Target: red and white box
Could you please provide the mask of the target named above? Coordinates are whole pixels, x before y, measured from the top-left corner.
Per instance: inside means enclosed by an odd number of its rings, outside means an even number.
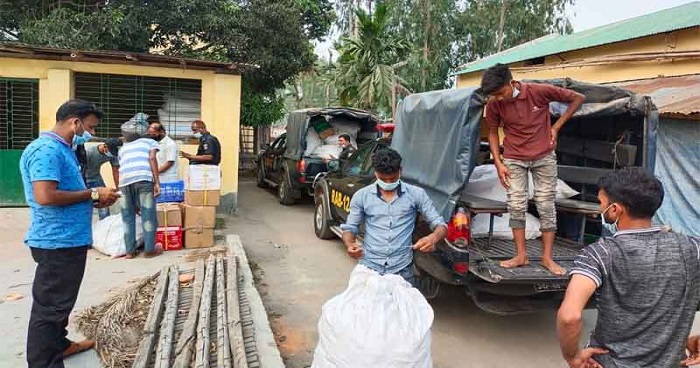
[[[183,247],[183,232],[182,227],[158,227],[156,233],[156,238],[155,243],[156,247],[161,247],[164,251],[177,250],[181,250]]]

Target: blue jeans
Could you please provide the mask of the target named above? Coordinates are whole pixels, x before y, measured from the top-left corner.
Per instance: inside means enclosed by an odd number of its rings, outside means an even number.
[[[102,178],[100,178],[96,180],[87,180],[86,183],[88,189],[97,188],[106,186]],[[99,208],[97,209],[98,213],[98,217],[100,221],[101,220],[109,216],[110,216],[110,212],[109,207],[104,207],[106,208]]]
[[[121,202],[121,214],[124,227],[124,237],[127,254],[135,254],[137,246],[136,241],[135,224],[136,208],[139,208],[143,227],[145,252],[150,253],[155,250],[155,239],[157,224],[157,217],[156,206],[154,196],[154,182],[141,181],[121,188],[123,198]]]

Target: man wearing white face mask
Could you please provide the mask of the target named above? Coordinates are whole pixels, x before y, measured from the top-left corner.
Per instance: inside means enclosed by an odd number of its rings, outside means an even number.
[[[221,147],[217,138],[208,131],[204,122],[200,120],[197,120],[192,123],[191,128],[194,137],[199,140],[199,144],[196,156],[183,151],[180,152],[181,157],[189,160],[190,165],[204,164],[207,165],[219,165],[221,158]]]
[[[529,261],[526,251],[525,218],[528,207],[528,173],[532,174],[534,185],[534,199],[540,219],[540,229],[542,233],[543,251],[541,264],[555,275],[564,275],[566,270],[553,261],[552,254],[557,224],[556,218],[555,199],[557,179],[557,162],[555,150],[559,131],[584,102],[585,96],[574,91],[547,84],[525,83],[514,80],[508,67],[502,64],[498,64],[485,71],[481,83],[482,91],[490,96],[485,115],[489,128],[489,145],[501,184],[506,188],[508,199],[509,224],[512,230],[517,253],[512,259],[500,262],[500,267],[511,268],[527,265]],[[568,109],[554,124],[550,122],[549,102],[562,102],[569,103]],[[499,138],[499,128],[503,128],[503,160],[501,156]]]
[[[603,222],[614,226],[614,234],[586,247],[575,262],[565,296],[557,316],[558,335],[563,356],[571,368],[588,367],[640,367],[673,368],[684,366],[686,339],[690,331],[700,300],[700,239],[666,231],[652,225],[652,218],[663,201],[664,191],[660,181],[643,168],[629,168],[612,172],[600,180],[598,194]],[[586,348],[580,349],[583,310],[594,295],[598,312],[596,324]],[[697,359],[697,346],[690,348],[692,355]]]
[[[401,155],[392,149],[377,151],[371,158],[375,170],[376,184],[362,188],[353,195],[350,204],[350,212],[345,223],[341,227],[343,234],[342,238],[349,254],[363,265],[381,274],[398,274],[415,286],[413,267],[413,250],[424,252],[433,252],[436,244],[445,238],[448,230],[445,222],[423,189],[401,181]],[[420,213],[433,231],[430,235],[422,238],[413,245],[412,237],[418,212]],[[363,247],[359,246],[356,241],[360,226],[364,224],[365,229]]]
[[[115,186],[119,184],[119,168],[118,149],[122,144],[121,140],[113,138],[104,143],[90,146],[86,150],[85,179],[87,188],[97,188],[106,186],[100,172],[101,166],[105,163],[109,161]],[[100,221],[110,215],[109,207],[98,208],[98,214]]]

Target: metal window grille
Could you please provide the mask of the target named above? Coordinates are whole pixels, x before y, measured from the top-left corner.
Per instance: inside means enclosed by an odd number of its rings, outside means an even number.
[[[96,132],[98,136],[107,138],[120,136],[120,126],[138,112],[143,112],[149,115],[149,121],[161,121],[169,134],[176,132],[189,131],[189,122],[200,117],[191,118],[184,118],[192,114],[182,109],[169,109],[169,117],[167,121],[160,119],[159,112],[170,99],[184,97],[189,100],[195,101],[201,109],[201,80],[122,75],[112,74],[82,73],[75,73],[75,98],[91,101],[105,112],[105,117],[97,127]]]
[[[253,127],[245,126],[241,126],[240,131],[240,153],[247,153],[251,154],[255,153],[255,130]]]
[[[39,130],[38,115],[39,106],[38,93],[38,80],[14,79],[0,79],[0,150],[22,150],[33,140],[38,137]]]

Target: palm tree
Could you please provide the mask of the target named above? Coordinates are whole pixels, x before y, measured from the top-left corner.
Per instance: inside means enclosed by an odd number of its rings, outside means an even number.
[[[387,109],[390,105],[391,92],[394,87],[394,75],[392,65],[403,60],[408,54],[410,46],[404,39],[393,34],[389,30],[389,14],[386,6],[381,4],[376,7],[374,14],[369,14],[363,10],[357,10],[358,32],[357,37],[346,37],[341,40],[337,69],[337,78],[340,102],[369,110]]]

